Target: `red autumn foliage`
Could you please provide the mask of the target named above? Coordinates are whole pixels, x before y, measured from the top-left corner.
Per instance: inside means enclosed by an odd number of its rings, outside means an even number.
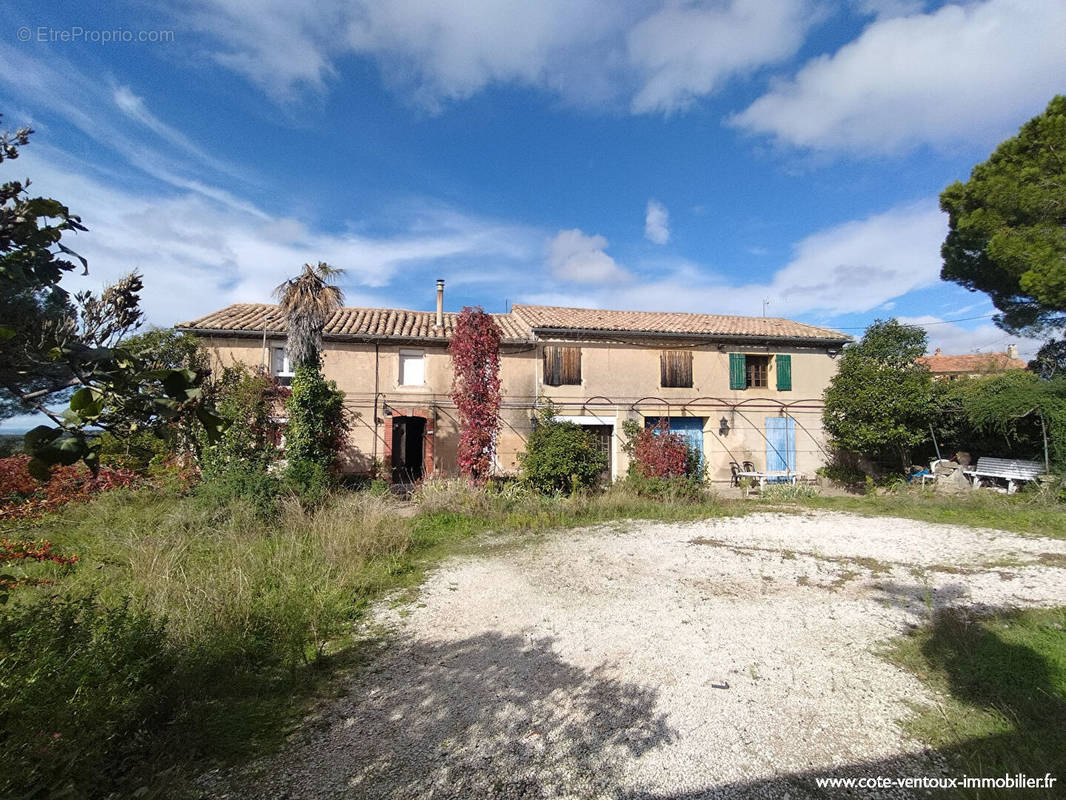
[[[53,552],[51,542],[46,540],[26,541],[0,538],[0,565],[27,561],[36,562],[50,562],[63,566],[72,566],[80,559],[75,555],[65,555]],[[0,576],[0,594],[20,586],[40,585],[50,583],[47,579],[28,577],[19,578],[5,574]]]
[[[0,519],[36,517],[69,503],[86,501],[98,493],[116,488],[133,486],[139,479],[139,475],[129,470],[102,466],[95,476],[82,464],[54,467],[49,481],[43,483],[30,476],[27,470],[30,456],[21,454],[0,459]]]
[[[686,441],[680,435],[669,432],[669,423],[663,419],[655,428],[645,428],[636,435],[633,449],[637,470],[642,477],[668,478],[685,476],[686,472],[688,453]]]
[[[454,368],[452,396],[458,411],[460,426],[460,437],[458,445],[458,464],[461,471],[476,485],[483,484],[491,474],[494,458],[496,436],[500,426],[499,412],[501,397],[499,372],[500,362],[499,349],[502,333],[496,321],[479,307],[465,307],[458,318],[449,348]]]

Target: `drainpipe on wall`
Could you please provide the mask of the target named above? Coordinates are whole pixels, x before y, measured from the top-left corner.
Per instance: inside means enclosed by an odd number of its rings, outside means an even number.
[[[372,420],[373,425],[372,432],[372,465],[371,470],[373,478],[379,477],[377,474],[377,454],[378,432],[378,419],[377,415],[379,387],[379,343],[375,342],[374,398]]]
[[[443,330],[444,324],[443,306],[444,288],[445,283],[443,279],[437,279],[436,284],[437,299],[436,302],[436,327]]]

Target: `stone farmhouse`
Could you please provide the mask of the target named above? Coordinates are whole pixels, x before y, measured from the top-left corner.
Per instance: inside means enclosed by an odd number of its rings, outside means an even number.
[[[612,480],[625,475],[628,465],[620,429],[625,419],[652,426],[662,418],[703,452],[709,480],[729,481],[731,463],[751,462],[756,470],[792,470],[811,476],[826,460],[826,444],[821,422],[823,392],[836,370],[836,358],[850,337],[837,331],[783,319],[704,314],[603,310],[515,304],[510,312],[493,315],[501,328],[502,425],[497,442],[497,472],[515,474],[541,398],[551,398],[561,418],[590,428],[608,455]],[[396,483],[410,483],[429,476],[455,476],[458,420],[450,395],[452,368],[447,348],[458,314],[443,311],[443,281],[438,281],[436,311],[346,307],[336,312],[324,328],[324,372],[343,392],[353,421],[343,467],[348,473],[370,474],[377,464]],[[289,376],[283,318],[275,305],[240,302],[176,327],[202,337],[217,367],[240,361],[269,370],[283,381]]]

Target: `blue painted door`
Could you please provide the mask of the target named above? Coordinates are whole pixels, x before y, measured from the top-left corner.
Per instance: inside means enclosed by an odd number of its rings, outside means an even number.
[[[794,419],[787,417],[769,417],[765,419],[766,449],[766,463],[768,472],[773,471],[796,470],[796,425]]]
[[[670,432],[675,433],[685,439],[689,447],[695,448],[700,453],[701,463],[703,462],[703,430],[705,419],[698,417],[672,417],[668,419]],[[649,417],[646,421],[646,427],[654,427],[658,425],[661,418]]]

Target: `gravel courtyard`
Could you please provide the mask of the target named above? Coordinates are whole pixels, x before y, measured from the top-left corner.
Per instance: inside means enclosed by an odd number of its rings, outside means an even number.
[[[930,608],[959,605],[996,607],[1066,605],[1066,542],[914,521],[827,513],[765,514],[679,524],[632,523],[552,534],[535,542],[450,560],[432,574],[415,603],[378,609],[375,623],[387,630],[389,642],[315,725],[309,723],[284,751],[262,766],[242,796],[304,798],[622,797],[626,798],[819,797],[814,778],[825,775],[931,775],[945,766],[900,731],[909,704],[934,701],[919,681],[878,657],[885,642],[928,618]]]

